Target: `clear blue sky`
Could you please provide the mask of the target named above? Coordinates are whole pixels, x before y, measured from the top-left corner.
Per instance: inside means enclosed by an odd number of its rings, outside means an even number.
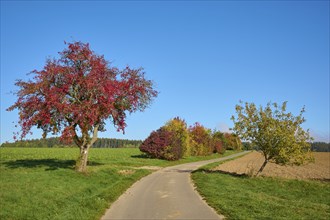
[[[124,1],[73,1],[69,2],[17,1],[1,1],[1,142],[13,141],[14,124],[18,119],[18,113],[5,111],[17,98],[9,91],[15,91],[14,79],[27,79],[32,77],[25,75],[34,69],[42,69],[47,57],[56,57],[58,52],[65,48],[64,41],[78,41],[89,42],[92,49],[98,54],[102,54],[116,66],[122,68],[128,64],[132,67],[144,67],[148,78],[155,82],[160,93],[149,109],[142,113],[134,113],[128,117],[126,134],[117,133],[108,122],[108,132],[101,133],[99,137],[111,137],[133,139],[143,139],[171,118],[179,116],[191,124],[198,121],[209,128],[225,131],[234,125],[230,119],[235,112],[234,106],[241,100],[263,105],[270,101],[280,103],[288,100],[288,110],[297,115],[305,104],[307,121],[302,127],[310,129],[316,140],[329,141],[329,1],[167,1]],[[41,132],[34,130],[34,134],[27,138],[41,138]]]

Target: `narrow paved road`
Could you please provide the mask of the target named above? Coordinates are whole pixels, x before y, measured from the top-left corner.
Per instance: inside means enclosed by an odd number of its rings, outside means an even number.
[[[210,163],[224,160],[239,156],[248,152],[241,152],[236,154],[221,158],[206,161],[202,161],[178,165],[162,169],[143,178],[137,182],[130,188],[115,202],[112,205],[101,219],[103,220],[118,219],[201,219],[221,219],[224,217],[218,215],[215,211],[204,202],[199,194],[195,191],[190,178],[190,173],[202,166]]]

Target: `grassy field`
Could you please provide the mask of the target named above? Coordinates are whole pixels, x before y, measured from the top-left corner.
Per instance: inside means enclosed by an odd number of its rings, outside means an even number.
[[[207,203],[220,213],[224,215],[229,219],[322,219],[330,219],[330,182],[298,180],[290,180],[278,178],[263,177],[253,178],[246,176],[235,176],[210,170],[220,164],[216,163],[206,166],[193,173],[192,178],[200,194],[206,199]]]
[[[135,168],[145,166],[157,166],[164,167],[183,163],[216,158],[221,156],[216,154],[206,157],[192,157],[173,162],[155,159],[151,159],[144,157],[138,149],[91,149],[89,157],[90,160],[87,174],[80,174],[75,172],[73,168],[78,154],[78,148],[0,148],[0,219],[95,219],[99,219],[110,205],[113,202],[132,184],[142,177],[150,173],[150,170]],[[227,152],[226,155],[233,153]]]

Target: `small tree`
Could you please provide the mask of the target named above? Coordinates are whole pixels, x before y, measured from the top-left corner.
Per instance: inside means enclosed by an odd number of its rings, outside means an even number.
[[[258,147],[262,151],[265,161],[259,170],[257,175],[261,173],[269,161],[273,161],[278,164],[302,164],[304,161],[312,159],[310,152],[310,142],[312,139],[309,134],[309,130],[305,131],[301,128],[301,125],[305,120],[302,115],[305,112],[304,107],[298,116],[295,116],[291,113],[287,113],[286,110],[287,102],[284,102],[281,107],[276,103],[268,103],[265,108],[261,107],[259,109],[252,103],[247,103],[240,102],[240,105],[236,105],[237,118],[231,116],[234,123],[234,130],[243,140],[250,141],[253,145]]]
[[[110,66],[109,62],[105,60],[103,56],[96,55],[89,47],[89,45],[80,42],[68,43],[68,48],[59,53],[60,59],[48,59],[42,71],[35,70],[31,72],[35,75],[33,79],[26,82],[19,80],[15,83],[20,88],[17,94],[19,99],[8,110],[18,109],[20,117],[19,122],[22,129],[21,138],[24,138],[33,126],[42,129],[44,133],[44,138],[49,133],[56,134],[62,132],[61,138],[68,141],[74,141],[80,150],[80,155],[76,163],[76,170],[83,173],[86,169],[89,149],[97,139],[98,131],[105,131],[105,120],[110,119],[118,131],[124,131],[126,125],[125,121],[127,112],[143,111],[150,103],[153,98],[157,96],[157,92],[153,88],[153,83],[145,79],[143,69],[132,69],[128,67],[122,70]]]

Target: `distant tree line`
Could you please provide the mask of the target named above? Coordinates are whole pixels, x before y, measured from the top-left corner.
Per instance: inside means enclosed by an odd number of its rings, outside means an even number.
[[[129,148],[138,147],[141,145],[142,141],[140,140],[133,140],[123,139],[105,138],[100,138],[93,144],[93,148]]]
[[[330,152],[330,143],[320,142],[315,142],[311,144],[311,150],[317,152]]]
[[[311,144],[311,150],[314,152],[330,152],[330,143],[320,142],[314,142],[312,143]],[[252,144],[248,142],[242,142],[243,146],[243,150],[258,150],[260,149],[256,146],[252,146]]]
[[[7,142],[2,144],[1,147],[19,147],[42,148],[54,148],[73,147],[77,147],[72,144],[65,144],[61,142],[59,138],[55,137],[50,138],[18,141],[11,143]],[[116,148],[139,147],[143,141],[139,140],[118,139],[110,138],[100,138],[93,144],[93,148]],[[330,143],[320,142],[312,142],[311,145],[311,150],[315,152],[330,152]],[[248,142],[242,142],[243,150],[258,150],[258,148],[253,146]]]
[[[1,147],[16,147],[37,148],[52,148],[73,147],[77,147],[73,144],[66,144],[62,142],[61,142],[60,138],[55,137],[51,137],[51,138],[40,139],[36,139],[17,141],[12,143],[8,143],[8,142],[2,144]],[[112,138],[100,138],[93,144],[92,148],[116,148],[139,147],[142,142],[141,140],[116,139]]]

